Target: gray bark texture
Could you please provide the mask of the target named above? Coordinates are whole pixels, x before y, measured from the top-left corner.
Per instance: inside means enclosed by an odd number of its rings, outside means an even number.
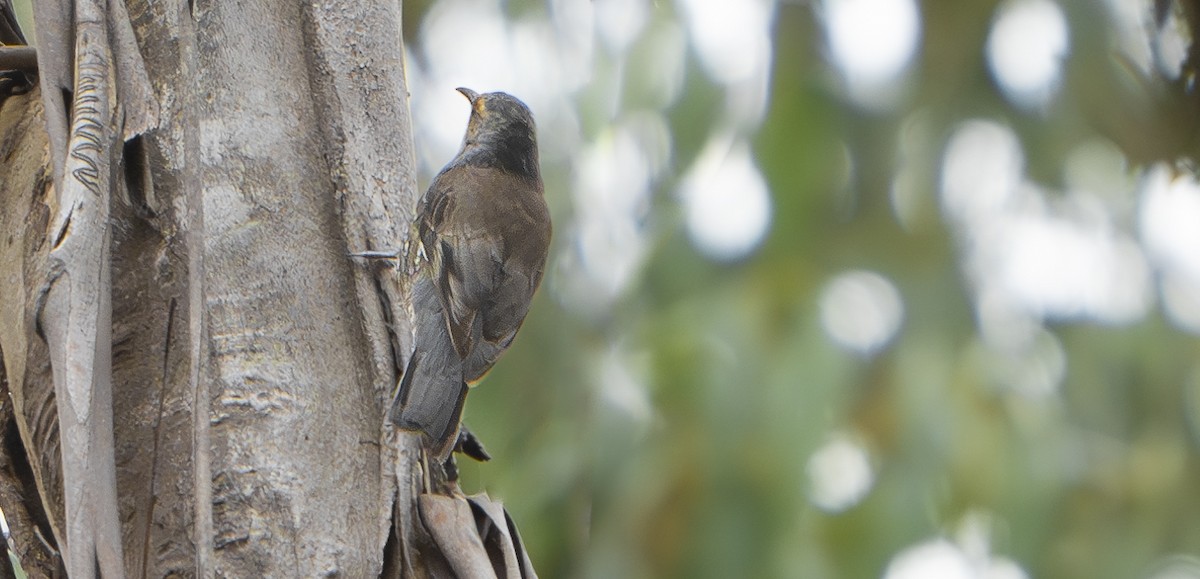
[[[428,461],[415,434],[395,431],[384,419],[412,344],[409,267],[383,267],[347,257],[352,251],[404,248],[418,197],[402,51],[400,2],[367,3],[248,1],[36,0],[38,84],[24,94],[0,96],[0,377],[0,492],[0,505],[13,530],[10,545],[28,575],[82,577],[529,577],[534,573],[504,507],[482,495],[465,498],[445,466]]]

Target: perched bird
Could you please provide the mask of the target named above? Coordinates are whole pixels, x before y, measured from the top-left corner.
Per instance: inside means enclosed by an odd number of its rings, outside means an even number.
[[[471,103],[471,113],[461,151],[437,175],[418,205],[416,228],[418,273],[414,288],[415,346],[389,414],[392,423],[403,429],[422,431],[427,448],[441,460],[448,456],[456,440],[468,385],[481,379],[512,342],[529,309],[531,300],[543,277],[551,235],[551,224],[540,175],[534,120],[525,103],[503,92],[480,94],[465,88],[458,89]]]

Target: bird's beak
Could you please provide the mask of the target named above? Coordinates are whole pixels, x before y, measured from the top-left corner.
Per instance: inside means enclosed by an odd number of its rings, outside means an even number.
[[[473,106],[479,97],[478,93],[468,88],[462,87],[455,89],[466,97],[470,102]]]
[[[468,101],[470,101],[470,110],[472,115],[479,115],[480,118],[484,114],[484,105],[485,99],[479,93],[469,89],[465,89],[458,85],[457,91],[462,92],[462,96],[466,96]]]

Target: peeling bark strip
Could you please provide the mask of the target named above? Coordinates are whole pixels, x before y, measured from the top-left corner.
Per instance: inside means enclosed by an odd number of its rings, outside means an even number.
[[[59,283],[72,284],[75,274],[95,269],[88,257],[107,259],[105,255],[95,256],[81,255],[99,248],[107,236],[108,197],[101,190],[98,178],[101,163],[108,167],[108,159],[101,159],[104,128],[101,124],[99,107],[107,105],[107,95],[101,91],[104,71],[102,57],[87,49],[90,43],[81,35],[79,61],[79,77],[73,113],[67,168],[76,181],[99,199],[89,204],[72,182],[64,182],[59,198],[59,216],[54,237],[58,241],[51,255],[51,269],[49,283],[52,290]],[[69,401],[78,421],[86,425],[90,412],[94,367],[71,363],[73,373],[67,375],[68,381],[64,384],[56,379],[56,385],[66,387],[68,395],[59,394],[59,404]],[[82,346],[93,350],[97,332],[95,296],[79,295],[74,300],[83,300],[78,322],[68,326],[68,348]],[[54,324],[58,320],[50,319],[44,325]],[[72,299],[69,289],[67,299]]]
[[[10,528],[9,545],[30,577],[52,577],[61,564],[52,543],[63,527],[61,464],[57,416],[46,345],[34,330],[32,305],[43,283],[44,252],[48,249],[49,209],[53,204],[46,196],[53,194],[45,154],[47,141],[40,90],[35,84],[27,94],[9,97],[0,107],[0,207],[0,230],[7,233],[0,242],[0,297],[0,348],[0,383],[7,381],[8,390],[0,393],[0,418],[13,420],[0,426],[4,438],[0,453],[0,504]],[[13,488],[20,489],[16,494],[1,491]]]
[[[51,252],[50,295],[41,321],[48,335],[60,332],[65,333],[66,344],[49,343],[52,352],[65,349],[72,354],[93,351],[96,347],[99,311],[95,283],[101,260],[107,261],[107,255],[95,255],[107,242],[108,191],[100,188],[99,177],[102,165],[106,170],[111,163],[102,147],[107,119],[101,119],[101,109],[109,106],[105,75],[106,49],[81,27],[87,24],[81,23],[76,59],[78,64],[75,97],[72,107],[71,137],[68,143],[69,158],[63,172],[75,176],[74,181],[64,181],[59,192],[59,208],[54,237],[58,242]],[[56,389],[66,388],[58,395],[61,421],[64,401],[69,401],[74,414],[69,417],[85,425],[88,420],[95,377],[94,355],[67,358],[71,363],[64,370],[66,380],[59,380],[59,364],[55,364]],[[58,293],[65,299],[57,301],[67,307],[61,316],[51,316],[55,292],[62,285],[69,286]],[[75,183],[100,199],[86,199]],[[66,442],[75,443],[70,437],[63,437]],[[85,291],[75,295],[78,286]]]
[[[74,98],[65,165],[59,173],[72,176],[62,181],[58,194],[58,211],[54,231],[59,243],[50,251],[45,306],[39,317],[51,356],[61,435],[66,521],[65,536],[58,538],[70,577],[89,579],[99,571],[104,577],[123,577],[121,533],[117,512],[111,402],[111,292],[109,280],[109,206],[116,153],[117,117],[112,85],[113,74],[105,21],[105,3],[92,1],[76,4]]]

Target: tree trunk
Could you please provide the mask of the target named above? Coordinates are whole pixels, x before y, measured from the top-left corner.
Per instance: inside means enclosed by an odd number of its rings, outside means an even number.
[[[485,497],[465,498],[442,466],[425,461],[417,437],[385,425],[386,411],[412,345],[409,270],[356,263],[348,252],[404,247],[418,197],[403,65],[399,3],[322,4],[273,1],[171,3],[111,0],[37,2],[39,90],[5,99],[0,117],[0,376],[12,395],[0,467],[0,505],[13,527],[13,548],[32,577],[53,575],[61,563],[71,577],[169,576],[292,577],[315,576],[532,576],[508,515]]]

